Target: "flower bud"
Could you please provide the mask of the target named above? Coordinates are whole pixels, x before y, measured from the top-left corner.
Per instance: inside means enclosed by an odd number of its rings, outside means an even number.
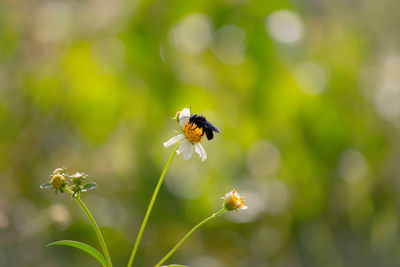
[[[57,190],[55,190],[56,194],[58,190],[62,193],[63,193],[65,185],[67,184],[65,177],[68,175],[65,173],[66,169],[67,168],[56,168],[50,176],[50,181],[42,184],[40,187],[42,189],[49,189],[53,188]]]
[[[53,171],[53,175],[64,174],[65,172],[65,168],[58,168]]]
[[[229,211],[235,210],[237,211],[243,209],[247,209],[247,206],[244,205],[245,202],[244,197],[240,197],[240,196],[235,189],[226,194],[224,198],[224,208]]]
[[[64,187],[65,183],[65,179],[63,175],[61,174],[55,174],[57,175],[53,175],[51,180],[50,183],[56,190],[60,190]]]
[[[81,185],[84,179],[85,180],[87,177],[87,175],[83,173],[77,172],[76,173],[69,176],[69,177],[74,184]]]
[[[175,117],[172,118],[175,119],[179,124],[180,113],[182,112],[178,111],[175,116]]]

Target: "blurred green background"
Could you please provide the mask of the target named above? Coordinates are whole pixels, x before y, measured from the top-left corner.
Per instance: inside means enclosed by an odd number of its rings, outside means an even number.
[[[115,266],[125,266],[156,182],[173,148],[163,148],[162,143],[174,135],[178,125],[171,118],[178,110],[191,106],[193,112],[203,114],[223,132],[210,141],[202,141],[209,158],[203,163],[196,154],[188,162],[179,157],[175,158],[160,192],[136,260],[136,266],[153,266],[196,223],[222,207],[221,196],[235,187],[247,200],[248,210],[224,215],[195,233],[169,261],[197,267],[250,266],[258,267],[321,266],[398,266],[400,262],[399,216],[400,164],[400,65],[398,0],[281,1],[246,0],[202,1],[134,1],[130,0],[34,1],[5,0],[0,5],[0,266],[96,266],[96,262],[77,249],[62,247],[45,248],[48,243],[63,239],[75,239],[99,247],[95,235],[81,211],[69,196],[39,189],[55,168],[65,166],[71,173],[82,171],[98,184],[98,190],[82,196],[103,230]]]

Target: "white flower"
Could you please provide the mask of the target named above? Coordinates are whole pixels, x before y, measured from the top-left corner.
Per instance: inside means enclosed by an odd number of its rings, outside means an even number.
[[[199,155],[203,162],[207,157],[206,153],[203,147],[200,143],[202,140],[204,135],[202,130],[189,122],[189,119],[191,115],[190,110],[191,109],[185,108],[182,111],[178,112],[176,116],[181,128],[182,133],[178,135],[173,137],[166,142],[163,143],[164,147],[168,147],[178,142],[182,141],[177,150],[177,155],[182,154],[184,160],[190,159],[193,153],[193,146],[195,152]]]
[[[233,190],[227,193],[224,198],[223,197],[225,203],[224,204],[225,209],[231,211],[231,210],[235,210],[237,211],[243,209],[247,209],[248,207],[244,205],[245,201],[237,192],[234,188]]]

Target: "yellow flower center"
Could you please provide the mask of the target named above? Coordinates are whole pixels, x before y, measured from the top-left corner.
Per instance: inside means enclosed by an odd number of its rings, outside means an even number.
[[[193,143],[200,143],[202,140],[204,136],[202,133],[202,129],[200,128],[196,128],[196,125],[189,122],[188,123],[184,125],[183,130],[184,134],[189,141]]]
[[[233,195],[229,202],[231,205],[231,206],[235,208],[235,209],[238,208],[242,207],[244,204],[245,200],[242,199],[245,197],[238,198],[234,195]]]

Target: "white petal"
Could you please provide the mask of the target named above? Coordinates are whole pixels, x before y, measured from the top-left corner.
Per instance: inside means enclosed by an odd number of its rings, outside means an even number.
[[[243,209],[244,210],[248,208],[248,207],[244,205],[245,206],[243,206],[239,209]]]
[[[199,145],[201,150],[203,155],[202,154],[202,159],[203,161],[207,159],[207,155],[205,150],[203,146],[200,144]]]
[[[189,108],[185,108],[180,112],[179,121],[179,122],[182,128],[183,128],[186,123],[187,125],[187,121],[188,122],[191,115],[190,110]]]
[[[206,153],[203,147],[200,143],[197,143],[193,146],[195,146],[195,151],[198,155],[199,153],[199,155],[203,162],[207,157]]]
[[[190,142],[186,139],[184,139],[179,147],[177,151],[177,155],[178,153],[179,155],[181,152],[184,159],[185,160],[191,159],[190,158],[193,152],[193,146],[191,142]]]
[[[180,118],[186,117],[190,117],[191,113],[190,109],[188,108],[184,108],[180,113]]]
[[[226,194],[225,199],[227,201],[229,201],[232,197],[233,191],[230,191],[230,192]]]
[[[184,150],[185,145],[186,147],[186,141],[188,140],[183,140],[185,141],[182,141],[176,152],[178,155],[182,153]]]
[[[180,134],[178,135],[173,137],[167,141],[163,143],[164,147],[168,147],[184,139],[186,137],[182,134]]]

